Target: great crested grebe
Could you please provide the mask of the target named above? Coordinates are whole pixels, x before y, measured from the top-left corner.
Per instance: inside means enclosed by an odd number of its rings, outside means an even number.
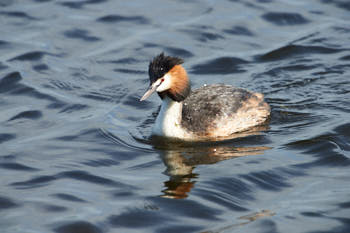
[[[162,104],[154,125],[152,133],[154,135],[190,141],[213,140],[219,140],[231,138],[233,134],[248,130],[254,126],[260,125],[266,121],[270,114],[270,107],[264,100],[263,94],[251,92],[247,90],[228,85],[219,84],[202,86],[198,89],[191,91],[190,84],[186,71],[181,65],[183,62],[182,58],[167,56],[162,53],[152,60],[149,65],[149,69],[150,87],[139,101],[143,101],[156,91],[162,100]]]

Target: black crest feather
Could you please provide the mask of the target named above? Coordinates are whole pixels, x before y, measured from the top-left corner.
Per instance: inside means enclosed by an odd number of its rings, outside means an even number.
[[[163,52],[157,56],[150,62],[149,67],[149,75],[151,84],[157,80],[158,79],[162,77],[168,72],[176,65],[182,64],[183,62],[184,61],[180,58],[176,57],[166,56]]]

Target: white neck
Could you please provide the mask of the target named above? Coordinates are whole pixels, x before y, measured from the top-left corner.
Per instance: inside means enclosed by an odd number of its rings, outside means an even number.
[[[187,134],[185,130],[181,127],[182,111],[182,109],[183,103],[174,101],[168,97],[165,97],[162,102],[161,108],[156,120],[155,124],[153,128],[153,134],[155,135],[168,137],[179,138],[185,138]]]

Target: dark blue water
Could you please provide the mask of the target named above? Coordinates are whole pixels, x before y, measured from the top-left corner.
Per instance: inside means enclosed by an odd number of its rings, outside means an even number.
[[[55,232],[59,233],[126,232],[155,232],[159,233],[184,232],[301,232],[305,233],[350,232],[350,4],[345,0],[286,0],[178,1],[44,0],[18,1],[6,0],[0,2],[0,226],[3,233]],[[269,127],[260,129],[262,133],[248,134],[230,141],[194,144],[170,144],[163,141],[150,141],[149,136],[160,102],[156,95],[144,102],[138,102],[148,85],[147,71],[149,60],[161,51],[183,58],[194,88],[211,83],[225,83],[264,93],[273,110]]]

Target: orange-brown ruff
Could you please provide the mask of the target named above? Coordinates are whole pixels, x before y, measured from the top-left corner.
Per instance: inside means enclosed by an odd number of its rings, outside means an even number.
[[[178,95],[183,92],[182,91],[190,86],[190,83],[187,74],[186,70],[180,65],[175,65],[169,72],[169,73],[171,76],[172,77],[179,77],[172,81],[172,85],[169,91],[172,95]]]
[[[191,92],[189,79],[185,70],[181,65],[183,62],[181,58],[166,56],[162,53],[153,59],[149,66],[150,84],[150,88],[140,100],[143,100],[150,96],[153,92],[157,91],[162,100],[162,105],[153,128],[153,135],[163,136],[173,138],[196,141],[203,140],[219,140],[231,138],[234,134],[248,130],[255,126],[263,124],[270,117],[270,107],[264,100],[263,94],[258,93],[254,93],[244,89],[228,85],[219,84],[213,85],[206,85]]]

